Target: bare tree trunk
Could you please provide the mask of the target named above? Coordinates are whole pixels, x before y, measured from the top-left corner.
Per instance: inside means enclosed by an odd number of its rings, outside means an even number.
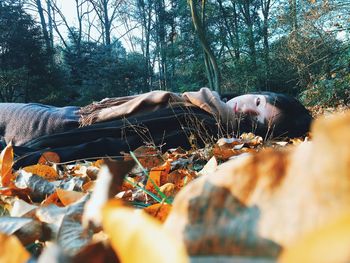
[[[240,5],[240,9],[243,15],[244,20],[246,24],[248,31],[248,44],[250,51],[250,55],[253,69],[256,70],[257,66],[256,55],[256,50],[254,37],[253,24],[253,18],[252,18],[250,10],[251,6],[251,2],[249,1],[243,1]]]
[[[52,15],[51,4],[51,0],[47,0],[47,5],[48,21],[48,28],[50,44],[50,48],[52,49],[54,48],[53,35],[53,26]]]
[[[165,8],[165,4],[164,0],[159,0],[155,2],[156,23],[157,35],[157,42],[156,44],[158,48],[159,56],[159,78],[160,86],[159,84],[160,89],[165,90],[168,88],[167,85],[167,62],[166,41],[166,33]]]
[[[269,55],[270,57],[269,50],[269,40],[268,42],[269,37],[268,33],[269,25],[269,13],[271,5],[271,1],[269,0],[261,0],[261,4],[263,17],[263,27],[262,31],[263,35],[264,57],[265,65],[266,79],[265,88],[268,89],[268,80],[270,76],[270,60]]]
[[[146,7],[146,4],[144,0],[138,0],[139,14],[141,18],[142,29],[143,31],[143,35],[142,37],[143,39],[141,44],[144,57],[144,62],[146,71],[146,75],[143,82],[144,90],[142,91],[149,91],[152,85],[152,70],[150,52],[150,41],[151,33],[152,19],[152,15],[153,1],[148,1],[148,5]]]
[[[289,0],[290,12],[290,17],[291,27],[293,32],[296,32],[298,28],[297,13],[297,0]]]
[[[227,17],[227,13],[223,6],[222,1],[223,0],[218,0],[220,10],[222,14],[223,22],[224,25],[229,38],[229,41],[231,45],[235,52],[236,49],[235,46],[235,42],[230,25],[229,25]],[[231,50],[232,49],[228,47],[229,54],[230,54],[232,58],[236,58],[236,56],[233,56]],[[227,36],[223,35],[223,39],[224,38]],[[227,41],[223,41],[224,43]]]
[[[202,21],[199,18],[196,7],[193,0],[188,0],[189,6],[190,6],[192,19],[195,30],[198,36],[202,47],[205,53],[205,60],[207,71],[207,75],[209,83],[209,87],[214,90],[220,93],[219,70],[217,62],[214,54],[210,47],[210,46],[206,37],[204,26],[202,22],[204,19],[205,5],[206,0],[202,0]]]
[[[238,61],[240,58],[240,45],[239,28],[238,19],[238,15],[236,7],[236,3],[234,1],[233,4],[233,16],[234,21],[233,22],[234,26],[235,44],[235,56]]]
[[[118,8],[123,0],[89,0],[89,1],[92,5],[100,21],[102,27],[101,31],[103,35],[103,41],[104,45],[109,46],[111,45],[111,37],[112,25],[117,16]]]
[[[51,52],[51,42],[49,36],[48,29],[47,31],[47,26],[44,14],[44,11],[42,7],[41,0],[36,0],[36,4],[38,13],[40,18],[40,21],[44,38],[48,54],[49,53]]]

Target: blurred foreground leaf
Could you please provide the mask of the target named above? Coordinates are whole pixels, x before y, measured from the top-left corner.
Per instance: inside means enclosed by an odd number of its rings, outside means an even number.
[[[119,201],[111,200],[104,206],[102,214],[103,218],[103,228],[109,237],[112,246],[123,263],[135,263],[144,262],[161,263],[165,262],[170,263],[179,263],[188,262],[188,257],[182,243],[176,241],[167,233],[162,228],[160,223],[148,215],[140,211],[133,209],[121,206]]]

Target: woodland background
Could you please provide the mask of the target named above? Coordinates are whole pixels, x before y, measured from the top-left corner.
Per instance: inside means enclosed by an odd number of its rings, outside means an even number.
[[[181,92],[207,86],[224,94],[228,93],[235,94],[258,90],[268,90],[287,93],[297,96],[308,105],[320,104],[333,106],[340,103],[349,104],[350,60],[349,35],[350,23],[350,1],[345,0],[178,0],[0,0],[0,102],[27,102],[32,101],[57,105],[77,104],[81,105],[107,97],[130,95],[157,89]],[[73,18],[61,6],[71,2]]]

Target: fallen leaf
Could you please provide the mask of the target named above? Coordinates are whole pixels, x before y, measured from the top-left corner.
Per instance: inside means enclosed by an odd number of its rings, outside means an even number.
[[[214,172],[217,168],[218,164],[216,159],[214,155],[205,165],[202,169],[202,170],[197,173],[200,175],[204,175]]]
[[[196,176],[195,172],[185,169],[177,169],[179,170],[172,171],[172,172],[168,174],[168,178],[167,181],[174,184],[175,186],[175,193],[176,193],[180,190],[187,184],[191,181],[196,178]]]
[[[21,263],[26,262],[30,259],[30,255],[28,251],[24,248],[20,241],[14,236],[9,236],[5,234],[0,233],[0,262],[9,263]]]
[[[26,188],[18,188],[15,186],[10,186],[12,187],[8,187],[0,189],[0,195],[4,196],[13,197],[17,197],[29,203],[31,202],[30,195],[32,191],[30,189]]]
[[[157,190],[155,189],[155,185],[158,187],[168,182],[167,177],[168,174],[171,168],[171,166],[170,162],[166,162],[162,165],[157,167],[155,167],[150,170],[148,179],[146,184],[145,189],[150,191],[154,193],[157,193]]]
[[[109,237],[113,248],[123,263],[137,263],[144,262],[146,258],[148,262],[157,263],[175,263],[190,262],[182,243],[175,240],[164,231],[160,223],[155,219],[141,211],[136,211],[133,209],[121,206],[119,201],[111,200],[104,207],[102,211],[102,218],[103,228]]]
[[[164,161],[159,151],[159,150],[152,146],[141,146],[132,152],[134,153],[134,154],[138,160],[145,169],[150,169],[157,166],[161,165]],[[130,155],[126,154],[124,158],[126,160],[132,160],[132,158]]]
[[[90,200],[86,204],[82,220],[84,228],[87,228],[92,225],[98,228],[101,224],[101,214],[100,212],[103,206],[108,200],[116,195],[121,189],[122,184],[124,180],[125,175],[133,168],[134,164],[134,160],[124,161],[113,161],[105,160],[106,165],[101,168]]]
[[[217,142],[216,144],[219,146],[226,146],[228,145],[229,147],[233,147],[233,146],[242,144],[242,143],[241,139],[235,138],[220,138]]]
[[[10,217],[0,217],[0,232],[10,235],[15,234],[22,244],[27,245],[32,243],[39,239],[44,238],[43,231],[44,231],[42,223],[32,218]]]
[[[49,152],[44,152],[40,157],[37,164],[48,165],[55,163],[60,163],[60,158],[58,154],[57,153],[48,151]]]
[[[23,168],[24,171],[40,176],[47,180],[51,181],[57,179],[58,175],[57,171],[52,167],[48,165],[40,164],[35,164],[37,165],[28,166]]]
[[[105,160],[103,159],[98,159],[100,160],[96,160],[93,164],[93,166],[98,167],[96,168],[101,168],[103,164],[104,165],[105,164]]]
[[[83,248],[78,253],[72,260],[72,263],[82,263],[80,262],[89,263],[116,263],[120,262],[116,254],[109,244],[104,242],[97,242],[88,245]]]
[[[35,220],[31,218],[11,217],[0,217],[0,232],[3,233],[10,235],[11,235],[21,228],[33,222]]]
[[[17,176],[16,179],[15,184],[17,188],[26,189],[30,189],[30,196],[33,201],[37,201],[40,202],[45,199],[45,197],[51,194],[55,191],[55,185],[41,177],[40,176],[29,173],[23,170],[21,170]]]
[[[19,199],[15,201],[12,208],[10,212],[11,217],[21,217],[34,210],[38,207],[34,205],[32,205],[20,199]]]
[[[86,183],[82,186],[82,190],[85,192],[91,191],[93,190],[95,185],[95,181],[90,181]]]
[[[350,218],[349,213],[338,218],[332,220],[324,225],[300,238],[290,246],[285,249],[280,257],[279,262],[284,263],[306,262],[309,263],[330,262],[335,263],[350,262],[350,254],[349,250],[350,244]]]
[[[9,186],[14,178],[13,174],[12,173],[12,168],[14,159],[14,155],[13,148],[11,143],[9,143],[2,151],[0,155],[0,164],[1,180],[2,186]]]
[[[90,242],[92,235],[91,231],[84,231],[82,224],[82,215],[87,201],[90,197],[90,195],[86,195],[76,202],[66,207],[67,208],[58,231],[57,236],[57,242],[59,246],[63,249],[66,254],[72,256],[76,254],[76,253]]]
[[[160,191],[164,193],[167,197],[173,197],[175,193],[175,185],[172,183],[167,183],[165,184],[160,187]]]
[[[171,210],[172,206],[168,204],[164,203],[159,203],[152,205],[145,208],[144,209],[145,212],[153,217],[157,219],[161,222],[164,222],[166,219]]]
[[[74,191],[69,191],[57,188],[56,191],[58,197],[64,206],[70,205],[71,204],[77,201],[82,198],[85,194],[85,193]]]

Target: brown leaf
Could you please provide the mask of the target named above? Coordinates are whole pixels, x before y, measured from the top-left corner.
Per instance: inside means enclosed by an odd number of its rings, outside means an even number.
[[[41,156],[38,161],[38,164],[47,165],[53,164],[54,163],[58,163],[60,162],[60,158],[58,154],[57,153],[48,151],[49,152],[44,152]]]
[[[213,150],[213,154],[217,159],[225,161],[229,159],[229,158],[233,156],[241,154],[240,153],[240,152],[232,148],[231,146],[227,145],[220,146],[218,145],[214,145]]]
[[[1,189],[0,190],[0,195],[5,196],[13,197],[17,197],[29,203],[31,203],[30,195],[32,191],[30,189],[26,188],[18,188],[15,186],[10,186],[12,187],[8,187]]]
[[[14,178],[14,176],[12,173],[12,169],[14,158],[14,154],[12,144],[10,143],[3,149],[0,155],[0,165],[1,179],[2,187],[9,186]]]
[[[0,233],[0,262],[13,263],[21,263],[26,262],[30,259],[30,255],[28,251],[24,248],[20,241],[14,236],[10,236]]]
[[[21,242],[25,245],[32,243],[42,238],[44,229],[42,223],[36,220],[31,218],[11,217],[0,217],[0,232],[10,235],[12,234],[16,235]]]
[[[196,178],[196,174],[192,171],[185,169],[177,169],[179,170],[172,171],[172,172],[168,174],[168,178],[167,181],[174,184],[175,186],[175,193],[176,193],[180,190],[187,184],[195,178]]]
[[[82,263],[80,262],[89,263],[116,263],[120,262],[116,254],[109,244],[101,242],[96,242],[98,243],[93,243],[86,246],[82,248],[82,249],[77,255],[76,254],[72,260],[72,263]]]
[[[101,223],[101,209],[108,199],[113,197],[120,191],[125,175],[133,168],[134,164],[134,160],[124,161],[115,161],[105,160],[106,166],[103,166],[100,171],[92,195],[90,199],[86,204],[83,216],[83,224],[85,229],[92,224],[94,227],[99,227]]]
[[[92,191],[95,185],[95,181],[89,181],[82,186],[82,190],[85,192]]]
[[[143,167],[147,169],[152,169],[150,168],[156,167],[162,164],[164,161],[158,150],[155,147],[151,146],[141,146],[132,152],[134,153],[134,154]],[[132,159],[129,155],[125,155],[125,160],[132,160]]]
[[[168,204],[164,203],[158,203],[153,205],[152,205],[145,208],[144,209],[145,212],[155,218],[162,222],[164,222],[166,219],[171,210],[172,206]]]

